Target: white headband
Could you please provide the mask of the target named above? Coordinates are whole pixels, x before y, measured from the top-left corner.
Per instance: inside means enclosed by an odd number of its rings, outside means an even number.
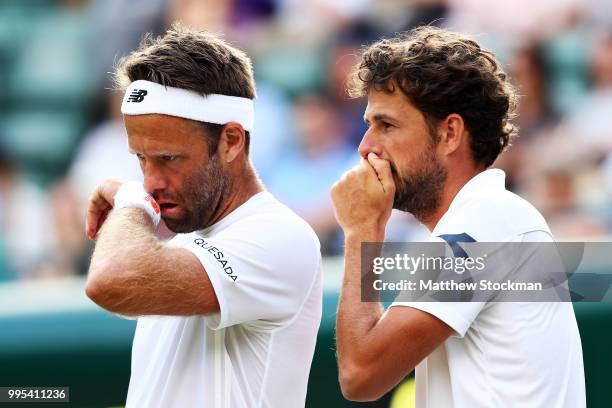
[[[202,96],[194,92],[174,87],[168,87],[152,82],[144,80],[137,80],[129,85],[126,90],[121,108],[121,112],[125,115],[164,114],[198,121],[219,124],[225,124],[231,122],[237,122],[247,131],[253,131],[254,115],[253,100],[246,98],[216,94],[210,94],[206,96]]]

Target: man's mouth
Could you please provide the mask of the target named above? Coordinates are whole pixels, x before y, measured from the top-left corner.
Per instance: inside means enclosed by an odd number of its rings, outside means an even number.
[[[174,213],[179,206],[175,203],[162,201],[157,203],[159,204],[161,210],[162,216],[170,215]]]

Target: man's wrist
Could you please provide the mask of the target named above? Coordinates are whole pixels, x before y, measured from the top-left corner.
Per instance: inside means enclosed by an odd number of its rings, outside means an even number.
[[[159,224],[161,217],[161,212],[159,206],[151,195],[145,191],[141,183],[135,182],[127,182],[121,186],[115,195],[114,200],[114,208],[117,210],[123,208],[134,208],[143,210],[148,215],[155,226]]]
[[[364,225],[356,227],[348,228],[344,230],[345,238],[347,241],[352,240],[356,240],[362,242],[380,242],[384,241],[384,227],[373,225]]]

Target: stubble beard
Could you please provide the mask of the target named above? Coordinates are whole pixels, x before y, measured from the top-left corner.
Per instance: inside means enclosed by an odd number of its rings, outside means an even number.
[[[172,231],[178,233],[187,233],[202,229],[210,226],[210,222],[218,211],[232,185],[232,179],[223,168],[220,162],[218,154],[214,154],[200,170],[186,177],[182,191],[182,205],[184,209],[184,216],[176,219],[164,218],[165,225]]]
[[[422,222],[440,206],[442,197],[443,187],[447,179],[448,173],[446,168],[438,159],[435,154],[435,145],[432,143],[421,156],[417,162],[419,167],[417,167],[410,173],[400,177],[396,168],[392,165],[396,187],[396,192],[394,198],[393,208],[402,211],[409,212]]]

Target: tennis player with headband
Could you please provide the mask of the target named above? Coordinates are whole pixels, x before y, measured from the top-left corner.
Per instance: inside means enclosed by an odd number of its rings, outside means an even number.
[[[249,160],[248,151],[253,124],[255,90],[251,62],[245,54],[212,34],[175,26],[160,38],[147,37],[138,50],[121,60],[115,76],[125,93],[122,106],[130,151],[138,157],[145,183],[106,180],[93,193],[87,213],[86,234],[97,241],[89,270],[86,293],[97,304],[115,314],[138,317],[132,353],[132,369],[126,406],[131,407],[303,407],[321,313],[322,296],[319,243],[311,227],[265,190]],[[168,241],[160,240],[155,232],[161,220],[176,235]]]

